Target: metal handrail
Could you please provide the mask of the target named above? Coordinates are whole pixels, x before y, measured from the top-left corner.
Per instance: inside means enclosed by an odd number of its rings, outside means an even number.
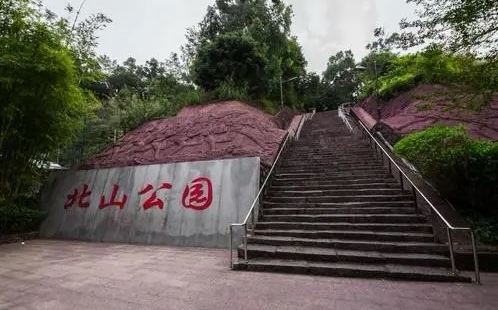
[[[451,230],[469,231],[471,238],[473,252],[475,275],[475,280],[477,284],[480,284],[480,275],[476,242],[474,232],[470,227],[456,227],[450,224],[449,222],[429,200],[397,163],[377,140],[358,117],[355,114],[357,121],[361,126],[365,133],[367,133],[371,140],[374,142],[375,152],[378,148],[382,151],[380,155],[385,155],[389,160],[389,168],[391,174],[391,166],[393,165],[398,171],[402,189],[404,190],[404,177],[409,182],[412,188],[412,191],[416,200],[416,194],[418,193],[438,216],[444,223],[447,227],[448,242],[452,272],[456,274],[456,269],[453,245]]]
[[[267,175],[256,196],[243,222],[239,223],[234,223],[229,226],[229,240],[230,262],[230,268],[233,269],[233,227],[243,227],[244,229],[243,241],[244,249],[244,259],[247,264],[247,255],[247,248],[248,226],[248,222],[251,217],[252,230],[254,234],[256,204],[259,206],[259,200],[261,195],[264,191],[274,171],[284,150],[288,143],[290,139],[294,139],[298,138],[301,128],[304,124],[304,123],[308,118],[308,114],[304,114],[301,118],[299,123],[296,129],[293,129],[293,135],[287,132],[284,140]]]

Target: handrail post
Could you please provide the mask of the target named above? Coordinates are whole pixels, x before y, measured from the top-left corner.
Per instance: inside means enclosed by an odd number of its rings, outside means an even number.
[[[447,234],[450,257],[452,272],[454,274],[456,273],[456,269],[454,253],[452,237],[451,230],[448,226],[447,229]]]
[[[230,225],[229,228],[229,241],[230,259],[230,268],[233,269],[233,234],[232,236],[233,230],[233,225]]]
[[[254,235],[255,225],[255,220],[254,209],[252,209],[251,214],[251,231],[252,235]]]
[[[417,195],[417,191],[416,193],[415,187],[412,186],[412,194],[414,198],[414,203],[416,208],[417,207],[418,209]]]
[[[470,230],[472,246],[473,250],[474,264],[475,274],[475,278],[476,284],[480,284],[480,275],[478,258],[476,242],[474,232],[471,230]]]
[[[399,170],[399,174],[400,182],[401,190],[404,190],[404,184],[403,175],[401,171],[402,170]]]
[[[247,240],[247,224],[248,223],[244,224],[244,240],[244,258],[246,265],[248,262],[248,257]]]
[[[232,251],[233,251],[232,245],[233,241],[232,232],[233,229],[232,228],[233,226],[232,225],[228,226],[228,228],[229,232],[228,233],[229,236],[228,241],[229,239],[228,247],[230,250],[230,269],[233,269],[233,255]]]

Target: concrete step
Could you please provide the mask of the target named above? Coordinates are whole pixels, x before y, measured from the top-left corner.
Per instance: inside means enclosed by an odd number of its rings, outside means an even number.
[[[359,207],[414,207],[414,202],[409,200],[404,201],[378,201],[356,202],[320,202],[316,203],[312,202],[304,202],[306,203],[298,202],[293,203],[285,202],[283,203],[281,202],[263,201],[263,206],[265,210],[272,208],[326,208]]]
[[[349,189],[327,190],[286,190],[276,189],[272,187],[267,193],[267,197],[276,197],[280,196],[291,197],[319,197],[323,196],[354,195],[398,195],[402,194],[404,195],[408,195],[408,192],[404,192],[399,188],[385,188],[363,189]]]
[[[445,245],[432,242],[403,242],[387,241],[365,240],[339,239],[323,239],[303,238],[280,236],[272,236],[257,235],[248,237],[248,244],[258,244],[278,246],[288,246],[311,247],[329,248],[350,250],[367,251],[376,251],[394,253],[416,253],[435,254],[448,255],[448,247]]]
[[[333,171],[341,171],[360,170],[364,169],[365,170],[374,170],[387,169],[383,165],[375,163],[376,164],[368,164],[346,165],[334,164],[322,165],[318,165],[300,166],[295,165],[293,166],[286,166],[282,165],[278,167],[278,172],[281,173],[297,172],[295,173],[308,172]]]
[[[348,167],[328,166],[330,167],[312,168],[307,169],[305,168],[301,169],[289,168],[283,168],[279,167],[277,171],[276,175],[285,174],[296,175],[300,175],[305,174],[305,175],[328,174],[357,174],[363,172],[370,172],[379,173],[377,172],[386,173],[388,169],[381,166],[361,167]]]
[[[343,230],[284,230],[268,229],[264,230],[260,229],[255,229],[255,236],[272,236],[291,237],[313,239],[335,239],[358,240],[394,241],[397,242],[434,242],[434,238],[433,234],[427,233],[418,233],[396,232],[387,232]]]
[[[447,269],[443,268],[419,267],[415,267],[399,265],[360,264],[356,263],[342,263],[310,262],[302,260],[261,259],[251,259],[247,263],[240,260],[235,264],[235,269],[253,271],[277,272],[329,276],[351,277],[374,278],[379,278],[399,280],[428,281],[453,282],[471,282],[471,278],[451,274]]]
[[[373,150],[356,151],[352,150],[347,150],[343,148],[339,151],[311,152],[296,152],[292,149],[287,151],[284,158],[287,159],[297,159],[306,158],[311,156],[325,158],[334,158],[347,159],[351,158],[355,159],[360,158],[371,159],[375,157],[375,154]]]
[[[325,158],[318,156],[310,156],[305,159],[308,161],[303,161],[303,159],[295,159],[284,158],[280,164],[284,167],[296,167],[303,166],[304,163],[308,164],[312,166],[335,165],[346,166],[369,165],[381,165],[382,161],[373,157],[369,157],[359,158],[354,159],[350,157],[338,158],[337,157]]]
[[[346,170],[326,170],[319,172],[287,172],[278,170],[274,177],[278,178],[298,178],[321,177],[325,177],[348,176],[365,175],[372,176],[385,175],[389,172],[382,168],[381,169],[353,170],[354,169]]]
[[[273,191],[281,191],[279,190],[285,191],[290,190],[288,191],[304,190],[302,191],[311,190],[334,190],[357,189],[364,189],[387,188],[400,188],[400,185],[394,180],[390,181],[375,183],[366,183],[350,184],[346,184],[326,185],[328,184],[320,185],[293,185],[292,183],[288,185],[276,185],[272,184],[271,189]]]
[[[357,143],[362,140],[355,140],[351,141],[351,139],[347,139],[344,143],[337,142],[331,146],[338,146],[335,148],[329,147],[325,147],[319,143],[294,143],[292,146],[292,150],[301,151],[338,151],[338,147],[347,147],[351,149],[360,150],[371,150],[370,144]],[[353,148],[351,142],[357,142]]]
[[[293,145],[292,147],[292,151],[297,154],[306,154],[311,152],[323,154],[344,154],[344,149],[352,153],[372,153],[372,148],[368,146],[364,145],[359,145],[351,146],[351,144],[347,142],[345,143],[336,142],[332,147],[326,147],[322,146],[318,147],[313,147]]]
[[[269,208],[263,209],[264,215],[297,215],[301,214],[310,215],[341,214],[418,214],[418,210],[413,207],[327,207],[317,208],[313,207],[307,208],[306,207],[296,208],[285,207],[283,208]]]
[[[300,186],[305,185],[310,186],[321,185],[319,186],[330,185],[336,186],[339,185],[352,185],[363,184],[367,182],[371,181],[372,184],[377,183],[395,183],[397,184],[395,179],[391,176],[385,175],[387,176],[379,177],[380,176],[375,177],[367,176],[368,177],[360,176],[339,177],[312,178],[307,178],[279,179],[275,178],[272,182],[272,186]]]
[[[353,194],[348,195],[328,195],[303,197],[287,196],[279,196],[273,195],[270,197],[268,197],[266,201],[273,202],[288,203],[286,202],[295,203],[302,203],[309,202],[313,203],[328,202],[359,202],[382,201],[405,201],[413,199],[411,195],[401,194],[389,194],[381,195],[383,194],[373,195],[375,194],[370,195],[364,194],[366,195]]]
[[[248,244],[248,259],[259,258],[287,259],[296,260],[331,262],[347,262],[377,264],[396,264],[420,266],[428,266],[449,267],[449,258],[445,256],[436,254],[414,253],[388,253],[373,251],[365,251],[347,250],[328,248],[302,247],[290,246],[276,246],[256,244]],[[239,258],[244,257],[244,248],[238,247]]]
[[[344,223],[344,222],[353,223],[425,223],[426,219],[423,215],[415,214],[335,214],[333,215],[264,215],[263,219],[264,221],[279,222],[318,222],[335,223],[339,222]]]
[[[335,162],[319,163],[314,163],[308,162],[310,163],[299,163],[291,164],[283,163],[278,167],[278,171],[313,171],[332,170],[336,170],[343,169],[341,170],[358,169],[370,169],[374,168],[381,169],[388,169],[381,163],[352,163],[344,164]]]
[[[432,233],[432,226],[427,223],[360,223],[342,222],[330,223],[308,222],[294,222],[260,221],[255,225],[257,229],[293,230],[309,230],[313,231],[320,230],[343,230],[358,231],[360,230],[365,231],[388,232],[404,232],[411,233],[409,232]]]
[[[355,183],[363,182],[366,180],[372,180],[372,182],[377,182],[381,180],[393,180],[393,176],[383,171],[378,173],[371,173],[367,172],[351,174],[332,174],[328,175],[316,174],[312,175],[292,176],[276,176],[273,181],[280,185],[280,182],[300,182],[321,181],[336,182],[332,184],[343,183]]]
[[[342,156],[348,153],[355,155],[355,154],[360,155],[371,155],[374,153],[373,148],[367,147],[361,147],[359,148],[353,147],[339,143],[330,147],[325,147],[313,149],[300,148],[292,147],[292,151],[297,155],[315,154],[324,155],[340,155]]]
[[[325,163],[331,161],[335,162],[348,163],[368,163],[381,160],[379,158],[375,158],[374,153],[366,155],[368,154],[358,155],[359,154],[342,155],[325,155],[315,154],[311,153],[306,155],[297,155],[290,153],[283,157],[283,162],[289,163],[293,163],[300,162],[308,160],[317,163]]]

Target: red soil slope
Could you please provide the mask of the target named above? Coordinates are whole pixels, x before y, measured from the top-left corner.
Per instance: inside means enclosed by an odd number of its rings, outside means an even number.
[[[369,127],[378,126],[385,130],[386,127],[391,130],[393,135],[402,136],[412,132],[422,130],[436,124],[454,125],[461,124],[465,126],[472,137],[493,140],[498,140],[498,95],[494,97],[491,103],[480,110],[476,111],[456,107],[454,102],[451,100],[447,89],[441,86],[433,85],[421,85],[409,91],[404,93],[387,101],[380,101],[381,111],[381,123],[377,125],[377,101],[373,98],[369,98],[353,109],[356,113]]]
[[[185,108],[175,117],[151,121],[128,133],[114,145],[102,153],[86,160],[79,168],[84,169],[90,169],[129,166],[151,164],[246,157],[259,156],[264,165],[270,165],[286,132],[279,127],[280,121],[258,109],[236,101],[218,103],[202,106],[191,106]]]

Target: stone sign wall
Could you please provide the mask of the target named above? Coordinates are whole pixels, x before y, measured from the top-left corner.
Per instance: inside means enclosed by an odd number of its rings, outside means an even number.
[[[260,164],[259,157],[233,159],[103,169],[56,172],[49,179],[42,193],[42,207],[48,211],[48,216],[42,225],[40,233],[42,237],[99,241],[210,247],[228,247],[228,224],[242,221],[258,191]]]

